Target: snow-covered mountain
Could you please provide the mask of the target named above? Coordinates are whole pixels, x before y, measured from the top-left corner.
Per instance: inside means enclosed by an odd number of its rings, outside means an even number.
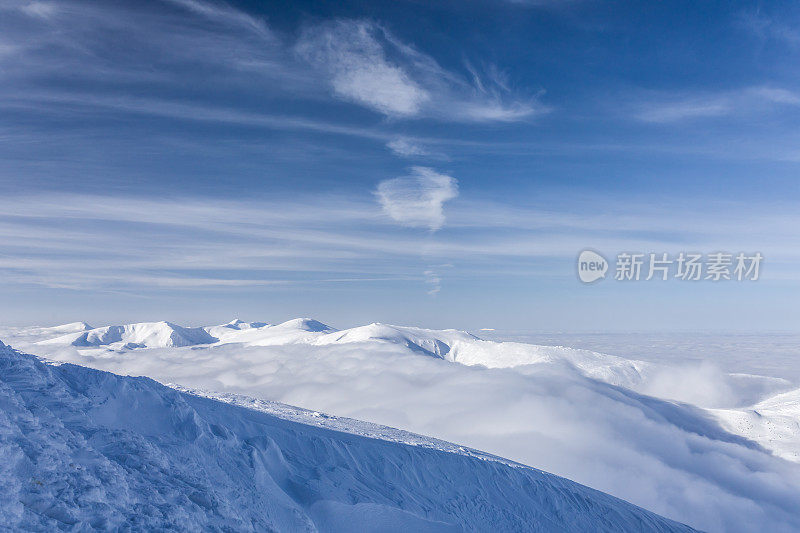
[[[457,330],[436,330],[376,323],[342,330],[338,330],[312,318],[299,318],[273,325],[263,322],[247,322],[237,319],[222,325],[201,327],[186,327],[167,322],[140,323],[93,328],[82,322],[52,327],[14,328],[0,329],[0,334],[13,344],[34,353],[48,354],[48,347],[71,346],[91,355],[93,349],[124,351],[137,349],[239,344],[246,346],[280,346],[303,344],[318,346],[348,344],[368,346],[379,344],[402,346],[412,352],[466,365],[478,365],[490,368],[516,368],[531,365],[564,365],[572,367],[588,377],[646,393],[652,393],[649,387],[654,377],[663,377],[663,368],[657,364],[562,346],[546,346],[515,342],[500,342],[484,340],[470,333]],[[773,393],[784,392],[790,388],[785,380],[736,373],[728,379],[746,400],[761,400]],[[743,401],[742,406],[750,405],[753,401]],[[670,397],[681,401],[685,398]]]
[[[165,321],[148,323],[140,323],[117,326],[109,326],[69,333],[65,335],[39,341],[43,344],[68,344],[78,347],[86,347],[109,346],[122,349],[190,346],[218,342],[217,338],[213,337],[203,328],[189,328],[176,325]]]
[[[336,420],[336,431],[308,422],[325,416],[278,405],[249,409],[215,400],[171,389],[146,378],[124,377],[69,364],[47,365],[33,357],[0,346],[0,524],[15,530],[101,530],[336,531],[579,531],[691,531],[688,527],[557,476],[446,443],[353,421]],[[381,440],[358,433],[381,434]]]
[[[727,430],[744,436],[758,443],[778,456],[794,462],[800,462],[800,388],[770,397],[747,408],[733,409],[717,409],[712,411]]]
[[[316,345],[359,343],[373,342],[394,344],[403,346],[415,352],[453,361],[451,350],[459,343],[478,341],[477,337],[465,332],[454,330],[434,330],[419,328],[395,326],[377,323],[373,323],[368,325],[340,331],[331,332],[314,340]]]
[[[81,342],[84,326],[49,328],[0,328],[0,339],[26,351],[58,361],[68,362],[121,374],[147,376],[165,384],[212,391],[214,396],[245,395],[259,402],[275,401],[428,435],[483,450],[572,479],[668,517],[707,531],[800,531],[800,464],[786,461],[800,445],[800,435],[790,430],[799,420],[779,395],[793,387],[789,381],[771,377],[669,365],[667,361],[642,361],[565,347],[483,340],[467,332],[375,324],[339,330],[307,317],[277,324],[236,320],[222,325],[182,329],[201,333],[183,336],[184,347],[166,342],[178,327],[159,322],[156,331],[169,332],[146,342],[94,334],[95,343]],[[766,434],[746,418],[769,422]],[[776,406],[752,407],[774,397]],[[134,329],[129,326],[116,326],[124,332]]]

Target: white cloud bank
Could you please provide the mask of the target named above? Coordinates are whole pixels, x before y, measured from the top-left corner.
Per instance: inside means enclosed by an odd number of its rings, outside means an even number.
[[[445,223],[444,203],[458,196],[458,185],[456,179],[448,175],[439,173],[430,168],[417,166],[411,168],[411,175],[382,181],[377,187],[376,194],[384,212],[394,220],[404,225],[414,227],[427,227],[434,231],[440,229]]]

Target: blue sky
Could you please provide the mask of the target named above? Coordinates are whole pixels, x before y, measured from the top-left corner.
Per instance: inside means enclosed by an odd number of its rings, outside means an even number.
[[[114,322],[165,319],[185,323],[213,323],[234,318],[273,321],[306,314],[339,326],[376,321],[444,327],[549,330],[796,330],[799,313],[800,143],[800,8],[793,3],[532,1],[402,2],[214,2],[207,0],[135,2],[1,1],[0,8],[0,273],[1,319],[7,323]],[[765,258],[761,280],[746,283],[614,282],[581,285],[575,276],[575,257],[586,247],[612,258],[619,252],[761,252]]]

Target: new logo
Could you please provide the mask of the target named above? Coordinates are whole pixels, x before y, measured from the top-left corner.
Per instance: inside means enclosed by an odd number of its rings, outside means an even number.
[[[604,278],[608,268],[608,263],[604,257],[597,253],[591,250],[584,250],[579,255],[577,265],[579,279],[584,283],[591,283]]]

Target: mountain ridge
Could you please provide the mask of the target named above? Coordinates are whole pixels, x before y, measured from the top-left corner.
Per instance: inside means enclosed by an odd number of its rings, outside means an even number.
[[[150,379],[120,376],[71,364],[50,365],[0,344],[0,422],[4,460],[0,521],[21,529],[112,529],[121,527],[185,529],[307,531],[454,531],[458,530],[605,531],[693,531],[685,526],[569,480],[526,467],[511,467],[500,462],[367,437],[275,418],[269,414],[170,389]]]

